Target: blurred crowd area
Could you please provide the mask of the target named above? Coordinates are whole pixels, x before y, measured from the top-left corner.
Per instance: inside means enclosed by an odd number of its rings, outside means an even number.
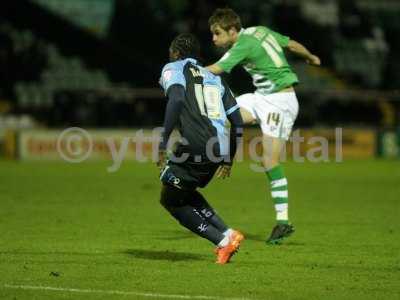
[[[206,0],[115,0],[110,15],[109,25],[102,37],[54,12],[57,5],[66,5],[62,11],[69,11],[65,1],[51,0],[51,10],[44,1],[15,0],[0,4],[0,126],[36,126],[60,127],[75,125],[97,127],[153,126],[161,124],[165,102],[158,88],[158,80],[162,66],[167,62],[169,44],[175,35],[182,32],[193,32],[201,40],[204,63],[212,63],[222,55],[213,45],[208,25],[208,18],[216,8],[229,6],[240,14],[244,26],[265,25],[302,43],[322,58],[323,68],[310,68],[295,57],[288,58],[301,80],[298,91],[302,109],[297,125],[302,126],[319,126],[345,124],[356,126],[394,126],[399,123],[400,42],[397,37],[400,33],[400,0],[305,0],[238,1]],[[227,78],[235,93],[252,92],[251,80],[243,70],[237,69]],[[68,0],[76,2],[73,13],[77,15],[79,0]],[[83,1],[82,12],[88,9],[87,1]]]

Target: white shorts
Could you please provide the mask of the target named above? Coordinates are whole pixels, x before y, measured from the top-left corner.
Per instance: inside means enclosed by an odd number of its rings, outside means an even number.
[[[263,134],[281,139],[288,140],[292,130],[293,126],[298,114],[299,107],[297,98],[295,92],[288,92],[276,93],[268,95],[262,95],[256,92],[254,93],[244,94],[236,98],[238,105],[251,113],[253,117],[261,127]]]

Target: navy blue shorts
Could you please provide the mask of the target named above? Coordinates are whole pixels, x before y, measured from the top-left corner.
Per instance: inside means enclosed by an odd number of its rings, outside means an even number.
[[[204,162],[200,163],[190,162],[176,163],[176,162],[169,161],[161,173],[160,179],[164,184],[171,185],[180,189],[189,190],[194,190],[199,187],[202,188],[206,186],[210,182],[214,175],[220,164],[215,163],[211,162]]]

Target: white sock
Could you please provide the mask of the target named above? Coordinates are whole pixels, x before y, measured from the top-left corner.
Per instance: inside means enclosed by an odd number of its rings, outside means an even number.
[[[229,237],[227,236],[225,236],[219,243],[217,246],[220,248],[225,247],[229,244]]]
[[[287,221],[288,219],[288,203],[284,203],[280,204],[275,204],[276,215],[276,219],[279,221]]]
[[[228,237],[232,234],[234,230],[230,228],[228,229],[224,232],[223,233],[224,236],[228,236]]]

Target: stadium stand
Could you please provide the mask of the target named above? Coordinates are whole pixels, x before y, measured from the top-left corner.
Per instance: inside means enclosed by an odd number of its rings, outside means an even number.
[[[92,12],[87,12],[88,1],[65,2],[60,0],[42,1],[19,0],[2,4],[3,9],[0,13],[0,77],[2,81],[0,97],[4,113],[19,115],[29,114],[41,124],[49,126],[63,126],[70,123],[103,127],[114,126],[149,126],[161,123],[164,102],[159,100],[163,97],[157,86],[160,68],[166,61],[166,50],[171,36],[182,30],[196,32],[203,45],[210,45],[207,17],[215,7],[223,5],[223,1],[208,1],[194,2],[182,0],[169,2],[151,1],[116,2],[111,18],[108,7],[110,1],[100,1],[103,5],[93,6]],[[328,121],[316,108],[323,107],[322,111],[337,110],[343,102],[353,103],[380,112],[355,121],[358,125],[379,126],[385,123],[378,99],[388,104],[389,110],[396,110],[398,94],[392,91],[400,86],[400,64],[398,35],[400,27],[396,17],[400,11],[400,5],[397,1],[386,0],[377,2],[364,0],[354,1],[272,1],[267,3],[257,0],[246,4],[241,1],[232,1],[232,6],[239,8],[243,15],[245,25],[263,23],[301,41],[321,56],[324,66],[319,69],[310,67],[292,57],[288,58],[303,83],[297,89],[305,109],[298,119],[298,126],[309,126],[334,123],[334,119]],[[236,93],[248,91],[250,86],[249,78],[241,70],[235,70],[235,76],[230,79]],[[203,47],[208,62],[221,55],[212,47]],[[147,39],[145,34],[157,37],[157,48],[151,43],[139,42]],[[86,30],[103,19],[101,27],[102,34],[98,36],[98,31]],[[348,118],[337,113],[337,123],[349,122]],[[37,22],[39,18],[52,25],[51,30]],[[12,15],[6,12],[18,8],[23,14]],[[350,92],[353,90],[366,90],[365,94]],[[146,32],[140,31],[141,27],[146,27]],[[393,112],[395,116],[397,121],[399,113]]]

